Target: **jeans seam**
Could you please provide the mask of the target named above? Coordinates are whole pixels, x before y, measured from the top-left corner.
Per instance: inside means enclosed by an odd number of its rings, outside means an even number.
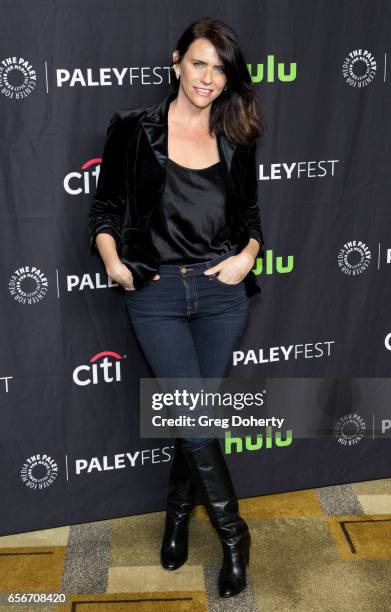
[[[192,270],[193,275],[192,280],[193,280],[194,296],[194,312],[196,312],[198,308],[198,295],[196,279],[196,274],[195,270]]]
[[[186,280],[185,276],[180,275],[184,283],[185,289],[186,312],[186,314],[187,317],[191,316],[192,312],[191,313],[192,309],[191,302],[190,300],[190,306],[189,304],[188,297],[192,297],[190,296],[192,295],[189,296],[189,286],[187,282],[186,284]]]

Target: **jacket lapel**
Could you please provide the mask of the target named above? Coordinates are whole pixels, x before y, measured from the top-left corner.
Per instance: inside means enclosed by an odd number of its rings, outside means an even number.
[[[172,100],[176,98],[177,92],[172,92],[163,100],[158,104],[152,107],[142,116],[141,123],[155,157],[165,173],[168,155],[168,121],[167,121],[169,105]],[[231,169],[233,155],[237,145],[228,139],[224,132],[220,131],[217,135],[217,144],[225,178],[227,183]]]

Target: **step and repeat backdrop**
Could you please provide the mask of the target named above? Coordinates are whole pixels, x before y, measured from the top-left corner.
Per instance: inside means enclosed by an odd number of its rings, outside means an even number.
[[[240,347],[234,352],[227,376],[255,380],[268,395],[270,409],[286,415],[288,426],[261,428],[258,436],[222,440],[238,493],[242,497],[391,476],[390,432],[391,358],[391,145],[391,4],[385,0],[274,0],[185,2],[177,0],[47,1],[1,2],[3,31],[0,43],[1,182],[0,267],[1,282],[0,417],[1,534],[15,533],[164,509],[173,439],[139,438],[139,380],[152,376],[130,324],[119,287],[107,277],[101,258],[89,250],[88,215],[100,170],[101,157],[110,118],[116,110],[155,104],[171,91],[170,61],[178,37],[190,23],[206,15],[225,21],[236,31],[264,110],[265,133],[257,148],[260,211],[265,239],[265,258],[257,260],[255,269],[262,292],[251,298],[249,322]],[[307,424],[305,436],[295,431],[298,422]]]

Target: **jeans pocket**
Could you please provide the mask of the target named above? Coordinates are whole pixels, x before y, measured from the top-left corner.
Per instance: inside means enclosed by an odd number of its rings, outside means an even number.
[[[223,281],[219,278],[218,273],[215,273],[212,277],[214,280],[218,282],[218,284],[222,285],[226,287],[236,287],[240,285],[243,281],[239,281],[239,283],[227,283]]]

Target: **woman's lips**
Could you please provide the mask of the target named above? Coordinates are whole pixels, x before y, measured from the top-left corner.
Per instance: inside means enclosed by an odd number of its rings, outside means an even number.
[[[207,97],[211,94],[211,90],[194,87],[196,91],[198,94],[199,95],[203,97]]]

